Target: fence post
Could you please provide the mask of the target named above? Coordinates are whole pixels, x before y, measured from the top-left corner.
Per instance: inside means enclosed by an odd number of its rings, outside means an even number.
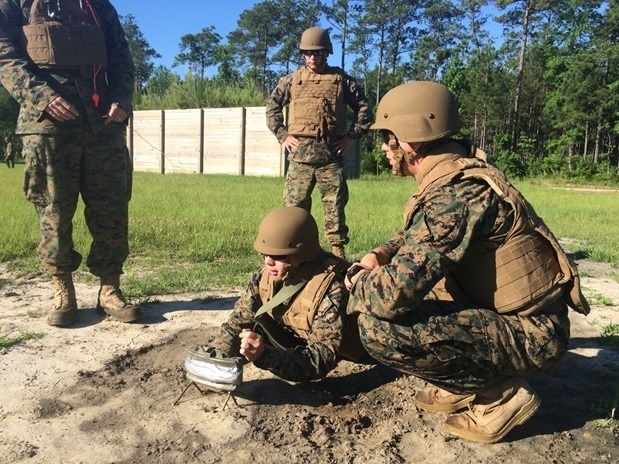
[[[160,125],[161,129],[161,135],[160,144],[161,148],[160,153],[160,173],[165,175],[165,110],[161,110],[161,121]]]
[[[132,115],[129,119],[128,134],[128,147],[130,160],[133,165],[134,157],[134,131],[133,133],[134,126],[133,124],[134,120]]]
[[[241,107],[240,123],[241,127],[239,145],[240,143],[239,158],[239,175],[245,175],[246,147],[246,133],[247,129],[246,120],[246,107]]]
[[[204,156],[205,146],[204,148],[205,138],[204,121],[205,117],[204,113],[204,109],[200,108],[200,130],[199,153],[199,173],[202,174],[204,173]]]

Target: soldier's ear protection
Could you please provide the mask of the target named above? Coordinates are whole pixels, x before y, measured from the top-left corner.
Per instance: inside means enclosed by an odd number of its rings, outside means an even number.
[[[395,153],[400,149],[397,137],[392,133],[388,131],[384,130],[381,130],[380,132],[384,143],[388,145],[390,150]]]
[[[387,130],[380,130],[381,135],[384,143],[388,145],[389,149],[393,154],[393,159],[395,163],[392,167],[392,171],[394,175],[400,176],[404,176],[402,169],[402,161],[412,162],[415,155],[407,152],[400,147],[397,137],[391,132]]]

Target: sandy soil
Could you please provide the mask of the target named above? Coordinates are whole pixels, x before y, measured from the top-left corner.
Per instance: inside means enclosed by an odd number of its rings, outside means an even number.
[[[0,266],[3,278],[16,278],[13,285],[0,289],[0,335],[15,336],[27,331],[41,334],[42,338],[17,344],[0,354],[0,463],[235,463],[245,461],[277,463],[615,463],[619,462],[619,431],[610,427],[611,404],[619,385],[619,352],[599,338],[602,324],[619,323],[619,283],[609,276],[618,272],[608,266],[580,260],[585,289],[595,306],[587,318],[572,312],[572,340],[570,352],[556,371],[528,379],[543,399],[541,408],[533,419],[513,431],[503,442],[493,445],[474,444],[450,437],[442,430],[446,415],[422,412],[413,405],[412,397],[425,383],[380,366],[364,366],[343,362],[325,380],[306,385],[288,383],[249,365],[244,370],[244,382],[226,403],[226,393],[205,390],[201,392],[184,378],[183,364],[188,346],[210,341],[238,297],[238,292],[173,295],[161,296],[145,306],[146,318],[141,324],[123,324],[102,318],[95,311],[96,287],[80,283],[76,286],[80,303],[79,324],[62,330],[45,324],[46,311],[53,305],[51,283],[35,278],[16,277]],[[601,295],[613,305],[599,305]]]

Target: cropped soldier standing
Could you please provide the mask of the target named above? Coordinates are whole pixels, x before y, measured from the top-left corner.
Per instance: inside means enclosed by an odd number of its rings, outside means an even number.
[[[325,213],[325,234],[334,254],[345,259],[344,245],[349,242],[348,229],[345,216],[345,207],[350,197],[343,169],[345,154],[356,139],[360,139],[368,130],[371,123],[371,114],[366,97],[353,78],[344,73],[343,69],[327,65],[328,54],[334,53],[328,32],[322,28],[311,27],[302,34],[300,47],[305,65],[280,80],[268,99],[266,113],[268,127],[288,152],[289,165],[283,194],[285,206],[299,206],[311,212],[311,195],[315,186],[319,188]],[[347,130],[347,107],[352,108],[354,115],[351,126]],[[288,105],[287,126],[284,119],[284,109]]]
[[[33,203],[39,218],[41,239],[38,250],[43,270],[52,276],[55,290],[55,304],[48,316],[48,323],[55,326],[71,325],[77,318],[77,302],[72,275],[79,267],[82,257],[73,247],[72,222],[80,194],[85,206],[85,217],[92,241],[86,264],[94,275],[101,278],[97,309],[125,323],[141,318],[141,310],[127,301],[120,290],[119,281],[128,252],[128,203],[130,198],[132,170],[124,135],[127,120],[131,112],[134,83],[134,69],[128,45],[116,11],[108,0],[0,0],[0,82],[21,105],[16,131],[23,138],[23,153],[26,163],[24,189],[27,200]]]
[[[426,411],[453,413],[468,407],[466,411],[448,416],[445,426],[447,432],[475,442],[492,443],[500,440],[516,426],[528,420],[539,409],[540,399],[523,376],[553,369],[566,353],[570,332],[568,307],[587,315],[589,307],[581,292],[578,273],[552,233],[521,194],[508,181],[502,172],[486,160],[486,155],[466,140],[455,140],[450,136],[460,131],[461,124],[455,99],[444,86],[431,82],[414,82],[393,88],[379,103],[374,129],[381,131],[384,141],[383,148],[395,174],[414,177],[419,185],[405,207],[404,227],[385,244],[371,251],[349,269],[346,284],[351,291],[348,313],[359,313],[361,339],[370,355],[383,363],[426,380],[434,386],[417,394],[414,402]]]

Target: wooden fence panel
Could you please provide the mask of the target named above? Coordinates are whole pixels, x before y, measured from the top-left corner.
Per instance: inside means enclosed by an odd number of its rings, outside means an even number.
[[[200,173],[201,143],[201,123],[202,109],[187,109],[185,110],[165,110],[165,134],[164,141],[165,169],[165,173]]]
[[[203,126],[204,134],[204,173],[242,174],[241,169],[243,154],[244,108],[215,108],[211,109],[204,109],[204,122]]]
[[[275,137],[268,129],[266,125],[265,107],[246,107],[245,144],[245,174],[252,175],[259,175],[280,176],[284,175],[283,151],[281,146]]]
[[[136,171],[199,173],[219,174],[284,176],[286,166],[284,151],[266,125],[265,107],[250,107],[246,108],[215,108],[155,111],[134,111],[127,134],[129,148]],[[360,143],[355,143],[346,155],[344,170],[348,178],[358,177],[360,169]]]
[[[132,155],[134,170],[138,171],[155,172],[161,172],[161,157],[162,111],[157,110],[151,111],[139,111],[134,114],[129,130],[128,136],[132,150]]]

